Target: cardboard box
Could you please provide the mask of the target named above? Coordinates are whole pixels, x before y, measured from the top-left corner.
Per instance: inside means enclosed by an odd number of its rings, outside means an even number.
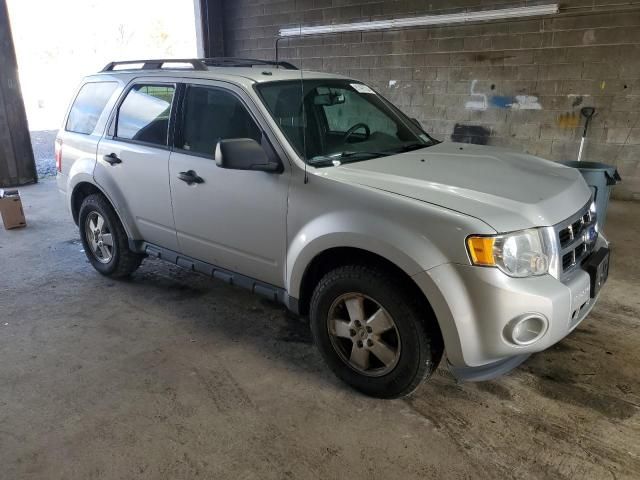
[[[25,227],[26,223],[21,201],[18,190],[4,190],[0,189],[0,213],[2,217],[5,229],[11,229]]]

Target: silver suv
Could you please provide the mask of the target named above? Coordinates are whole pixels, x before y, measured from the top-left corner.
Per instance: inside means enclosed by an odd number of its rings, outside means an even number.
[[[486,380],[511,370],[534,352],[544,350],[570,333],[589,313],[607,276],[609,251],[605,238],[598,231],[592,193],[577,170],[532,156],[484,146],[439,142],[365,83],[342,76],[297,70],[289,64],[239,59],[200,59],[114,62],[82,82],[56,140],[57,182],[80,232],[88,260],[101,274],[120,278],[134,272],[145,256],[154,256],[269,297],[301,315],[309,315],[314,340],[326,362],[338,377],[362,392],[382,398],[407,395],[435,370],[445,351],[449,370],[460,380]]]

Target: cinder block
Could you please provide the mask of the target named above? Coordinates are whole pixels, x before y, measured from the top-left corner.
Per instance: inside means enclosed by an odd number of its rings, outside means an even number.
[[[521,35],[500,35],[492,38],[492,48],[495,50],[502,50],[519,49],[521,44]]]
[[[442,81],[436,80],[434,81],[425,81],[423,84],[423,91],[426,93],[439,94],[447,92],[448,81]]]
[[[618,71],[620,66],[616,65],[607,63],[585,63],[582,72],[582,78],[585,79],[603,80],[610,79],[616,79],[619,75]]]
[[[543,24],[542,20],[516,20],[508,23],[509,33],[522,33],[539,32],[543,30]]]
[[[492,46],[492,38],[489,36],[477,37],[479,36],[470,36],[468,37],[464,37],[463,49],[466,51],[486,51],[491,50]]]
[[[413,69],[413,80],[436,80],[437,71],[434,67],[421,67]]]
[[[614,144],[636,145],[640,145],[640,128],[609,128],[606,140],[607,143]]]
[[[540,33],[532,33],[528,34],[521,35],[521,48],[541,48],[543,41],[543,35]]]
[[[370,56],[361,56],[360,59],[360,66],[363,68],[376,68],[380,66],[381,60],[382,57],[378,56],[374,56],[372,55]]]
[[[543,80],[558,80],[577,79],[581,78],[582,72],[582,66],[574,64],[558,64],[556,65],[541,65],[539,69],[539,78]]]
[[[460,38],[448,38],[446,39],[440,39],[437,43],[439,51],[446,52],[460,51],[464,50],[464,39]]]
[[[563,48],[543,48],[545,49],[536,50],[534,53],[534,57],[533,62],[538,65],[555,64],[562,64],[567,63],[568,53],[569,49]]]
[[[532,65],[533,63],[534,51],[519,51],[515,52],[507,51],[504,57],[504,65]]]
[[[512,124],[510,127],[510,134],[512,138],[521,139],[539,139],[540,135],[540,127],[538,124],[530,123],[521,123],[519,124]]]
[[[435,53],[447,51],[440,48],[438,40],[434,39],[430,39],[422,41],[412,41],[413,46],[412,48],[414,53]]]
[[[447,53],[439,53],[437,54],[428,54],[424,55],[423,60],[424,61],[423,65],[432,67],[441,66],[446,66],[450,64],[451,60],[451,55]]]
[[[622,13],[601,13],[597,15],[579,15],[560,18],[556,18],[548,20],[546,28],[550,30],[580,30],[597,28],[615,26],[640,26],[640,12],[636,11],[629,11]]]

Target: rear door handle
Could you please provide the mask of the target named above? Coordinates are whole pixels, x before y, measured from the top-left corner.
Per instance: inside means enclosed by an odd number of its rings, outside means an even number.
[[[122,161],[115,153],[111,153],[103,156],[103,160],[110,164],[110,165],[114,166],[114,165],[122,163]]]
[[[188,185],[204,183],[204,179],[197,175],[196,172],[192,170],[189,170],[185,172],[180,172],[177,176],[179,179],[187,183]]]

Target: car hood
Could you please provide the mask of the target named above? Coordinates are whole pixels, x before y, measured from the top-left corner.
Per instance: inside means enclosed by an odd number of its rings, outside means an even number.
[[[365,186],[393,193],[437,205],[475,217],[483,221],[500,233],[539,226],[551,226],[568,218],[588,202],[591,192],[578,170],[533,156],[509,151],[501,148],[445,142],[430,147],[411,152],[345,164],[341,166],[318,169],[318,173],[337,180]]]

